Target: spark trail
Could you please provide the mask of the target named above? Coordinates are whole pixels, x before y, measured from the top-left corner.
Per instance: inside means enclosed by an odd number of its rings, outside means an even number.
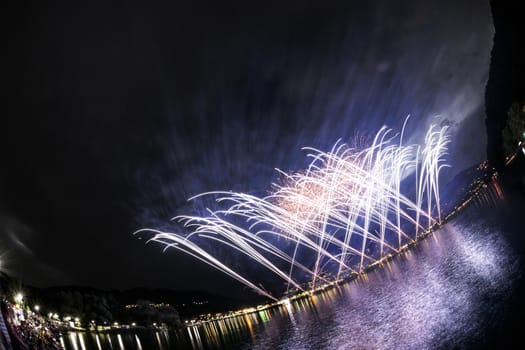
[[[246,256],[284,281],[288,288],[299,291],[339,279],[347,275],[360,273],[368,266],[388,255],[399,251],[403,245],[416,239],[420,233],[441,222],[439,187],[439,176],[443,167],[449,141],[446,127],[438,129],[432,124],[427,133],[423,145],[403,145],[403,131],[399,135],[384,127],[379,130],[368,147],[352,147],[339,141],[327,152],[312,148],[305,148],[311,160],[306,170],[292,173],[277,170],[281,175],[281,182],[273,184],[271,193],[263,198],[240,192],[215,191],[200,194],[188,200],[196,200],[204,196],[213,196],[223,209],[209,210],[207,216],[180,215],[173,219],[179,224],[180,232],[164,232],[148,228],[137,231],[153,234],[150,240],[181,251],[223,272],[268,298],[278,300],[260,284],[250,279],[220,259],[218,252],[226,249]],[[411,178],[413,186],[402,193],[404,178]]]

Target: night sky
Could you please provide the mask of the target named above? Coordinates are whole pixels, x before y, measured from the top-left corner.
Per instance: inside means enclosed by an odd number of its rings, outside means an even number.
[[[230,189],[264,195],[276,179],[274,168],[292,171],[306,166],[303,145],[329,149],[337,140],[350,141],[356,134],[373,135],[384,123],[398,131],[407,115],[412,115],[407,132],[411,142],[418,142],[429,123],[452,126],[453,138],[450,162],[453,166],[446,178],[485,158],[483,96],[488,73],[493,31],[489,4],[482,1],[321,1],[306,5],[303,1],[253,2],[188,1],[152,5],[126,1],[110,4],[41,3],[9,10],[4,72],[8,103],[2,119],[0,190],[0,268],[28,283],[40,286],[74,284],[120,289],[138,286],[201,289],[228,294],[239,294],[244,287],[176,251],[163,253],[161,246],[141,241],[131,234],[142,227],[169,228],[173,215],[202,211],[202,206],[187,202],[188,197],[205,191]]]

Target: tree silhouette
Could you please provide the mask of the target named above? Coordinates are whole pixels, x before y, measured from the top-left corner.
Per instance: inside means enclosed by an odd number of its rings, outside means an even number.
[[[521,104],[517,102],[513,102],[507,113],[507,117],[505,126],[502,131],[502,135],[503,149],[505,156],[511,156],[516,150],[519,141],[524,140],[525,142],[525,105]]]

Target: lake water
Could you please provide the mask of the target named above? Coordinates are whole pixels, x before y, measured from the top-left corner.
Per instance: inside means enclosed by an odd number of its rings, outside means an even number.
[[[409,251],[395,258],[388,264],[371,272],[367,276],[314,296],[285,304],[281,307],[177,331],[147,331],[112,334],[69,333],[61,337],[66,349],[107,349],[130,350],[134,349],[155,350],[188,348],[205,349],[401,349],[468,348],[498,344],[509,340],[509,325],[524,306],[516,292],[524,282],[521,277],[523,252],[523,213],[506,200],[494,201],[494,196],[489,193],[440,230]]]

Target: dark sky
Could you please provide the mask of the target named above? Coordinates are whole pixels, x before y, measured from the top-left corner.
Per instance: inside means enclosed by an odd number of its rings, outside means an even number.
[[[303,1],[253,2],[245,1],[191,1],[154,4],[125,1],[106,4],[61,2],[20,7],[8,12],[5,72],[8,102],[2,125],[0,187],[0,250],[1,268],[35,285],[80,284],[106,288],[125,288],[139,286],[200,289],[236,294],[242,287],[189,258],[173,252],[161,253],[161,247],[137,239],[132,233],[143,226],[169,228],[170,217],[199,210],[185,199],[203,191],[232,189],[264,194],[275,179],[274,167],[290,171],[306,165],[301,146],[330,147],[338,138],[348,141],[357,133],[374,134],[384,123],[398,130],[408,114],[412,115],[408,134],[415,143],[430,123],[450,124],[453,131],[452,171],[447,176],[485,158],[483,99],[493,33],[488,1],[383,1],[320,1],[306,5]]]

